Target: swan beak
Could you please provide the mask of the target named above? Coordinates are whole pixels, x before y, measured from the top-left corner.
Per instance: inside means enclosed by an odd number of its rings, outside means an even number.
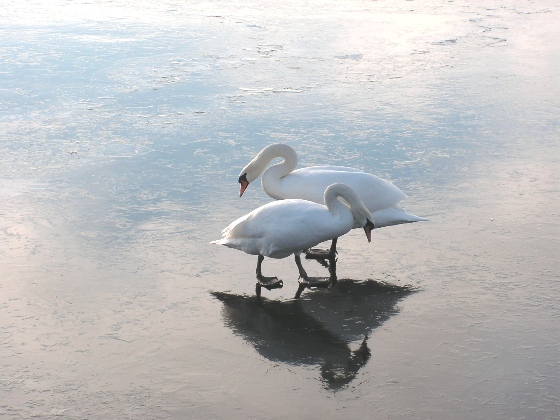
[[[368,240],[368,242],[371,242],[371,228],[367,226],[365,227],[364,228],[364,229],[366,236]]]
[[[241,197],[248,186],[250,184],[246,181],[240,181],[240,189],[239,196]]]
[[[247,179],[247,173],[243,173],[245,174],[240,175],[238,181],[240,184],[240,189],[239,196],[241,197],[248,186],[249,185],[249,181]]]
[[[369,243],[370,241],[371,243],[371,232],[374,228],[375,227],[373,223],[368,219],[364,228],[365,233]]]

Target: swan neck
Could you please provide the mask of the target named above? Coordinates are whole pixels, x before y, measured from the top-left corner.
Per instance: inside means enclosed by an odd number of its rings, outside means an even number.
[[[336,186],[331,186],[325,191],[324,200],[325,204],[329,211],[331,213],[335,216],[339,216],[343,212],[351,211],[351,203],[343,192],[341,192],[339,188],[333,188]],[[342,198],[350,202],[350,206],[348,206],[338,199]]]
[[[264,171],[270,163],[277,158],[283,158],[284,160],[278,164],[272,165],[269,169],[275,168],[270,172],[269,177],[281,178],[294,170],[297,165],[297,156],[295,152],[290,146],[282,144],[274,144],[268,146],[261,150],[253,160],[242,169],[240,176],[245,176],[246,181],[250,183],[257,179],[263,173],[263,181],[265,174],[269,173],[269,170]]]
[[[282,162],[272,165],[267,169],[264,172],[262,176],[262,187],[266,194],[274,198],[279,199],[286,198],[284,189],[282,179],[296,168],[297,164],[297,156],[294,150],[289,146],[281,144],[275,144],[263,149],[259,155],[261,155],[262,162],[266,162],[265,166],[269,164],[273,159],[278,158],[284,159]]]
[[[325,204],[330,212],[334,215],[337,216],[344,212],[351,212],[355,221],[357,222],[364,219],[364,215],[369,215],[369,211],[365,207],[356,192],[351,188],[343,184],[333,184],[326,189],[324,198]],[[346,203],[345,203],[339,199],[343,199]]]
[[[275,144],[267,147],[259,153],[263,162],[267,165],[276,158],[281,158],[285,160],[272,166],[265,172],[269,172],[273,168],[273,172],[276,177],[281,178],[293,171],[297,165],[297,155],[294,149],[287,145],[281,144]]]

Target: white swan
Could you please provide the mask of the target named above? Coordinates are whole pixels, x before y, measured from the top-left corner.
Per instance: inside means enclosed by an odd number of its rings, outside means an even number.
[[[325,188],[334,183],[344,183],[355,190],[364,204],[369,210],[375,219],[375,228],[427,220],[404,211],[399,207],[398,203],[407,197],[399,188],[387,181],[357,169],[337,166],[314,166],[295,170],[297,163],[297,155],[293,148],[284,144],[273,144],[264,148],[241,172],[239,177],[240,189],[240,196],[242,196],[248,185],[262,174],[262,187],[266,194],[275,199],[289,199],[294,198],[307,200],[322,204]],[[333,259],[336,251],[336,237],[329,251],[326,255]],[[284,158],[282,162],[266,167],[276,158]],[[325,253],[319,253],[313,256],[308,254],[308,257],[325,258]]]
[[[293,254],[302,280],[296,298],[305,287],[328,286],[328,281],[308,277],[301,263],[300,253],[320,243],[343,235],[355,227],[364,228],[368,241],[371,241],[371,231],[374,227],[374,218],[351,187],[338,183],[330,186],[324,192],[324,205],[301,199],[288,199],[268,203],[237,219],[222,231],[222,239],[210,242],[241,250],[250,255],[258,255],[256,274],[258,281],[256,289],[258,297],[262,286],[268,289],[283,287],[282,281],[275,277],[266,277],[262,275],[261,266],[264,257],[283,258]],[[338,198],[344,199],[347,205]]]

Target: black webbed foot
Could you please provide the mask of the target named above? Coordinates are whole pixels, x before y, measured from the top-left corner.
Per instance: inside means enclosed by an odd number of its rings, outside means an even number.
[[[306,259],[325,260],[335,257],[335,253],[331,253],[331,249],[322,249],[314,248],[305,251],[306,255]]]
[[[257,282],[256,287],[256,294],[258,298],[260,298],[261,292],[261,288],[264,287],[269,290],[275,289],[283,287],[283,281],[275,277],[269,277],[262,275],[261,266],[265,256],[259,254],[258,259],[256,271]]]
[[[311,289],[312,288],[328,288],[331,283],[331,278],[315,277],[308,277],[304,278],[300,278],[299,283],[299,287],[294,298],[299,299],[302,292],[307,288]]]
[[[264,276],[260,275],[262,276],[257,276],[258,284],[270,290],[283,287],[283,282],[282,280],[277,278],[278,277],[268,277]]]
[[[267,277],[260,275],[262,276],[257,276],[258,281],[256,285],[256,294],[260,299],[261,292],[261,288],[263,287],[270,291],[270,290],[284,287],[283,286],[283,281],[275,277]]]
[[[336,255],[329,252],[329,250],[323,249],[311,249],[306,251],[305,252],[306,256],[304,257],[308,260],[315,260],[325,268],[329,268],[332,264],[332,262],[336,259]]]
[[[320,249],[316,248],[305,250],[306,259],[313,259],[317,261],[326,268],[328,268],[335,264],[337,251],[336,248],[338,238],[334,238],[331,243],[331,247],[328,249]]]

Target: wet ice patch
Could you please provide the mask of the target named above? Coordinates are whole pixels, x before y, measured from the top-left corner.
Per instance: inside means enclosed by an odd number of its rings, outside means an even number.
[[[457,38],[449,38],[447,39],[441,40],[432,42],[432,45],[452,45],[457,43]]]
[[[282,50],[284,46],[280,45],[261,45],[257,46],[257,51],[259,54],[266,55],[270,55],[277,51]]]
[[[344,55],[338,55],[334,57],[337,59],[343,59],[356,60],[360,60],[363,58],[363,54],[346,54]]]
[[[303,89],[297,88],[288,87],[284,88],[255,88],[241,87],[238,89],[243,91],[249,95],[263,95],[275,93],[298,93],[303,92]]]

